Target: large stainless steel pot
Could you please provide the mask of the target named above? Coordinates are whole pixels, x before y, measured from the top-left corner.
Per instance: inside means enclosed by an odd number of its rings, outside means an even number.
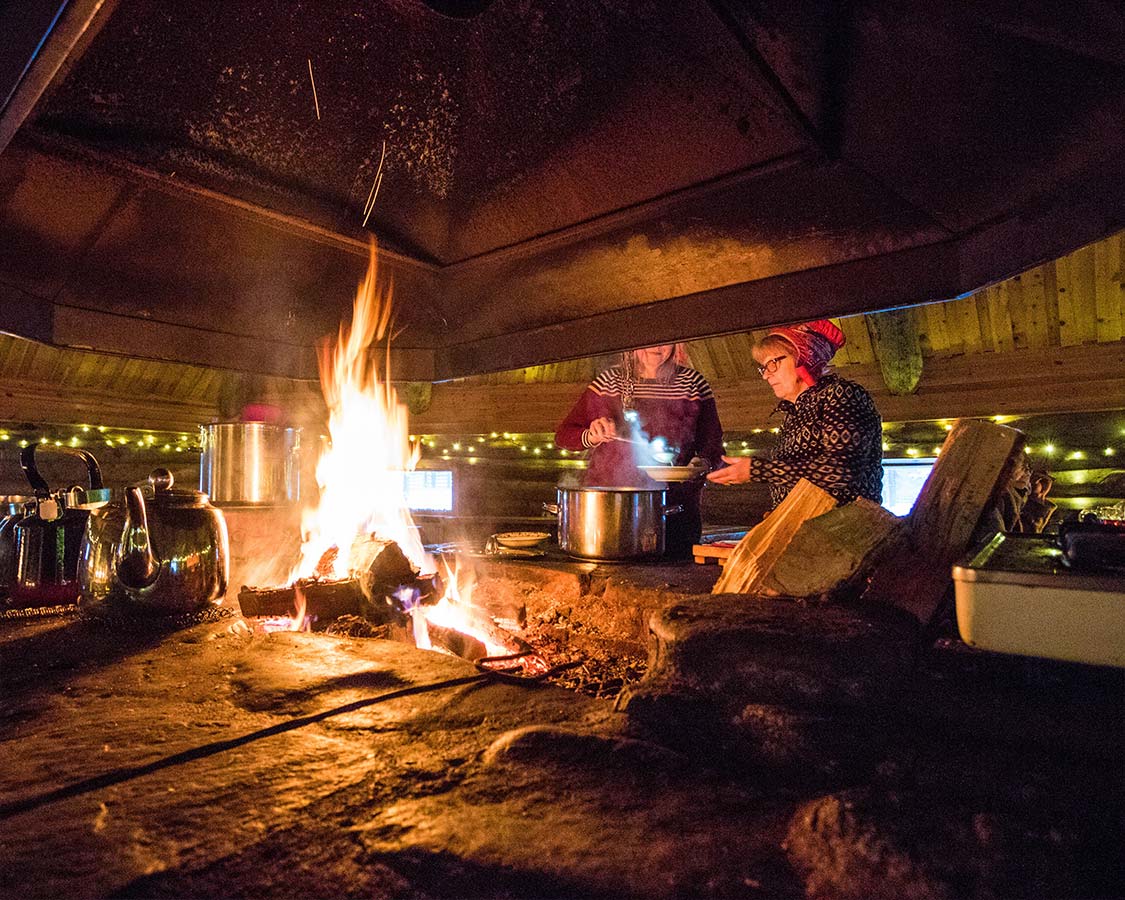
[[[665,515],[681,511],[679,506],[665,507],[665,491],[661,489],[588,487],[575,489],[558,487],[558,504],[544,504],[545,509],[558,515],[558,539],[560,548],[572,557],[597,561],[625,561],[659,558],[665,548]]]
[[[276,505],[297,502],[300,495],[300,430],[258,422],[237,422],[233,423],[212,423],[201,427],[202,453],[200,475],[200,490],[207,494],[212,502],[260,505]]]

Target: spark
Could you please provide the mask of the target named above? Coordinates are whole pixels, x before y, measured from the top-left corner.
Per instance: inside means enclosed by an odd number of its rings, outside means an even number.
[[[385,139],[382,144],[382,148],[380,160],[372,188],[364,208],[364,213],[363,226],[366,227],[368,221],[374,206],[382,179],[382,171],[385,158],[386,144]]]
[[[313,73],[311,58],[308,59],[308,66],[313,95],[316,114],[318,121],[322,118],[321,117]]]

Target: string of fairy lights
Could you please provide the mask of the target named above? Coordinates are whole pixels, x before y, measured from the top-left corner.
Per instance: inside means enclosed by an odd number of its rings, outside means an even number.
[[[99,451],[130,452],[150,454],[201,452],[199,433],[89,424],[22,425],[0,426],[0,446],[26,447],[33,444],[86,449],[96,456]],[[413,434],[409,438],[419,446],[423,459],[462,460],[470,464],[496,460],[550,461],[565,468],[585,465],[586,452],[557,447],[552,433],[491,432],[456,434]],[[885,458],[926,459],[940,455],[942,440],[953,427],[953,420],[883,424],[883,449]],[[1119,457],[1125,457],[1125,427],[1114,428],[1116,440],[1100,446],[1070,446],[1050,438],[1032,439],[1025,448],[1027,454],[1053,462],[1115,464]],[[727,433],[723,444],[728,456],[750,456],[771,451],[780,428],[774,427]],[[1016,417],[997,415],[989,418],[1000,424],[1011,423]]]
[[[554,442],[554,435],[542,433],[480,432],[463,434],[429,434],[411,435],[411,440],[419,443],[424,458],[473,462],[493,459],[529,458],[581,464],[587,453],[558,447]],[[952,419],[927,422],[901,423],[884,423],[883,451],[886,458],[924,459],[938,457],[946,434],[954,428]],[[1117,445],[1070,447],[1055,439],[1032,440],[1024,449],[1027,454],[1053,461],[1081,462],[1096,459],[1110,460],[1125,452],[1125,426],[1116,430],[1123,440]],[[758,453],[768,453],[775,444],[779,428],[752,428],[745,432],[727,433],[723,445],[729,456],[752,456]],[[1010,423],[1016,417],[997,415],[989,418],[1000,424]]]
[[[199,435],[180,431],[172,432],[141,428],[126,428],[103,425],[80,424],[74,425],[60,425],[22,426],[12,425],[0,427],[0,446],[6,445],[24,448],[30,445],[77,448],[84,449],[94,454],[107,448],[120,452],[125,451],[152,453],[199,453],[201,449]]]

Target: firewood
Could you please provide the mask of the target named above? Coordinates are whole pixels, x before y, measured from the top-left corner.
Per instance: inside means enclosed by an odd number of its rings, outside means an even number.
[[[359,614],[363,595],[357,579],[329,580],[303,579],[297,583],[305,598],[306,606],[305,615],[316,617],[322,623],[346,615]],[[293,615],[297,605],[295,585],[274,588],[242,587],[237,595],[243,616],[276,616]]]
[[[330,578],[333,572],[336,560],[338,558],[339,550],[337,546],[333,545],[326,550],[321,556],[316,565],[314,573],[317,578]]]
[[[990,422],[958,420],[944,442],[938,459],[906,521],[903,549],[878,566],[864,595],[864,599],[893,605],[909,611],[923,624],[928,623],[939,608],[952,583],[952,565],[969,550],[979,522],[1005,486],[1017,455],[1022,452],[1023,434],[1017,430]]]
[[[837,501],[828,493],[805,479],[801,479],[781,503],[765,519],[746,534],[734,549],[711,593],[752,593],[761,585],[772,567],[798,530],[802,523],[835,507]]]
[[[854,502],[837,507],[802,523],[793,538],[784,549],[761,585],[761,593],[801,597],[809,597],[827,594],[851,583],[869,573],[896,534],[905,527],[905,521],[871,500],[859,497]]]
[[[474,662],[489,655],[485,644],[477,638],[455,629],[427,622],[427,630],[432,644],[464,659]]]

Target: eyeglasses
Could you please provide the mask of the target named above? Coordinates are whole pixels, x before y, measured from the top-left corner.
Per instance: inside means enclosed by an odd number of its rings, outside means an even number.
[[[768,374],[772,374],[777,371],[782,361],[790,357],[786,355],[781,355],[767,360],[764,364],[757,367],[759,373],[763,377]]]

